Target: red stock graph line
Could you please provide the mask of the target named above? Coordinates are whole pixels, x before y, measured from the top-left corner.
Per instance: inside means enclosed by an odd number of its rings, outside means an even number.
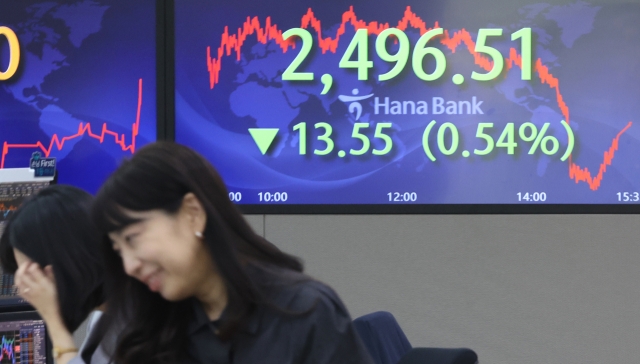
[[[291,40],[285,41],[282,37],[282,30],[278,28],[277,24],[272,24],[271,17],[267,17],[263,26],[257,16],[246,20],[236,34],[229,34],[229,27],[225,26],[220,45],[217,50],[217,57],[211,57],[211,47],[207,47],[207,67],[209,74],[210,87],[212,90],[219,81],[222,58],[235,52],[237,61],[241,60],[242,47],[247,37],[254,34],[259,42],[265,44],[269,41],[273,41],[280,46],[283,52],[295,47],[295,43]],[[301,28],[313,28],[317,35],[317,43],[323,54],[328,51],[336,53],[341,36],[345,34],[347,24],[351,24],[356,29],[366,28],[370,34],[378,35],[384,30],[390,27],[389,23],[368,22],[358,19],[352,5],[349,10],[343,13],[342,22],[336,31],[335,37],[324,37],[320,20],[316,18],[310,7],[301,20]],[[617,135],[608,150],[604,152],[603,161],[600,165],[596,177],[592,176],[588,168],[582,168],[569,159],[569,177],[577,183],[586,182],[592,191],[598,189],[608,166],[612,163],[615,153],[618,149],[619,139],[631,126],[633,122],[629,122]],[[488,71],[492,70],[493,64],[489,59],[475,51],[475,43],[467,30],[461,29],[450,35],[450,31],[445,30],[439,41],[454,53],[459,45],[464,44],[478,66]],[[569,123],[569,109],[565,102],[561,93],[558,81],[538,57],[535,63],[534,70],[538,75],[541,83],[546,85],[555,91],[557,104],[565,120]],[[432,28],[428,28],[425,22],[407,6],[403,16],[395,27],[403,31],[410,27],[419,30],[421,35],[434,28],[440,28],[437,20]],[[505,62],[509,70],[515,65],[521,68],[521,56],[512,47]]]
[[[11,144],[6,141],[3,144],[2,154],[0,162],[0,169],[4,167],[6,157],[10,150],[17,148],[26,149],[39,148],[48,158],[55,146],[59,152],[67,141],[75,139],[86,135],[97,140],[102,144],[105,140],[107,136],[113,137],[114,143],[121,147],[123,151],[135,152],[136,138],[139,132],[139,128],[142,100],[142,79],[139,79],[138,86],[138,101],[136,119],[135,123],[132,124],[131,141],[129,145],[126,144],[126,134],[119,134],[108,129],[106,123],[103,123],[100,134],[96,134],[92,131],[91,124],[80,122],[76,134],[60,137],[56,134],[53,135],[48,146],[46,146],[40,141],[33,144]]]
[[[0,212],[5,211],[13,211],[17,210],[17,206],[9,205],[8,206],[3,203],[0,203]]]
[[[7,206],[4,204],[0,204],[0,217],[7,218],[8,215],[13,212],[17,210],[17,206],[15,206],[11,205]]]

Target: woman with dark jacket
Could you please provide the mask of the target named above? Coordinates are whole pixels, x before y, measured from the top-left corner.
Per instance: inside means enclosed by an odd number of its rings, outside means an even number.
[[[110,237],[105,249],[107,309],[99,328],[104,334],[120,323],[126,322],[113,348],[115,363],[304,363],[369,364],[371,360],[355,331],[345,306],[331,288],[302,273],[302,265],[298,259],[283,252],[253,231],[230,200],[225,185],[210,163],[191,149],[174,143],[160,142],[142,148],[110,177],[97,195],[93,211],[96,224]]]

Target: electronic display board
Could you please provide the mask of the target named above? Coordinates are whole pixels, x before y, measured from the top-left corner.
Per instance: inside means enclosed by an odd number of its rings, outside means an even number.
[[[226,181],[232,200],[241,205],[295,205],[340,207],[380,205],[421,206],[519,206],[526,205],[573,206],[573,211],[600,211],[597,207],[627,205],[627,211],[636,211],[640,200],[640,131],[637,126],[640,113],[640,3],[620,1],[392,1],[237,1],[175,2],[175,87],[176,141],[194,147],[214,164]]]
[[[27,168],[32,154],[38,151],[43,157],[56,158],[59,183],[74,185],[94,193],[123,158],[130,155],[139,147],[156,139],[156,3],[151,1],[104,0],[47,1],[0,1],[0,168]]]

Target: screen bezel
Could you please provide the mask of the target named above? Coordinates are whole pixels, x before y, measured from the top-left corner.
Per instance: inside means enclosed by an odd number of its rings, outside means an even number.
[[[174,0],[159,0],[156,4],[156,72],[157,98],[156,102],[157,112],[156,136],[158,141],[175,141],[175,77],[174,54]]]
[[[19,296],[6,296],[0,299],[0,309],[3,313],[7,313],[18,312],[28,310],[32,308],[28,302]]]
[[[444,204],[440,205],[430,204],[398,204],[394,205],[376,204],[332,205],[259,205],[253,204],[242,205],[238,204],[237,206],[243,214],[258,215],[266,214],[270,215],[305,214],[355,214],[370,215],[403,214],[466,215],[496,215],[503,214],[516,215],[521,214],[525,215],[556,214],[640,214],[640,205],[592,204],[519,204],[515,205],[503,204]]]
[[[522,203],[518,204],[235,204],[243,214],[271,214],[275,215],[298,214],[362,214],[366,215],[401,214],[454,214],[458,215],[473,214],[484,214],[488,215],[503,214],[640,214],[640,203],[630,204],[557,204]],[[158,140],[175,141],[175,123],[176,119],[175,98],[175,8],[176,4],[174,0],[160,0],[158,7],[158,96]],[[164,49],[164,56],[159,55]]]

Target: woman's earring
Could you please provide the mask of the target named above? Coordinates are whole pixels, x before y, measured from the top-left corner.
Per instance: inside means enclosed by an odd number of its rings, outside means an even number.
[[[204,238],[203,237],[203,236],[202,232],[196,231],[195,234],[196,237],[200,239]]]

